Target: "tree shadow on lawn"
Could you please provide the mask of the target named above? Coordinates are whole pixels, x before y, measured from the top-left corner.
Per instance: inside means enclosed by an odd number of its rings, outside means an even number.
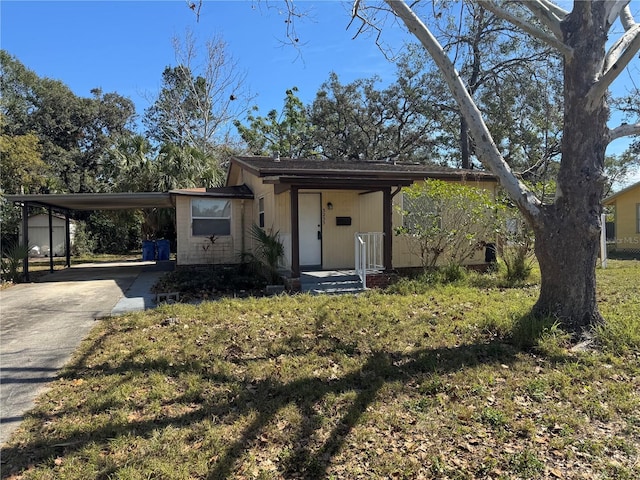
[[[217,457],[206,478],[223,479],[234,475],[234,468],[246,451],[256,443],[267,426],[283,408],[294,404],[304,418],[313,419],[316,415],[315,407],[327,396],[355,392],[355,398],[334,424],[331,432],[319,448],[311,445],[318,440],[313,436],[321,426],[312,420],[306,423],[291,440],[291,445],[299,445],[289,458],[279,464],[281,476],[314,479],[325,478],[333,457],[340,451],[347,437],[373,402],[382,387],[391,382],[409,382],[427,374],[444,374],[483,364],[511,364],[520,350],[499,341],[489,343],[465,345],[449,348],[423,349],[407,354],[379,351],[370,353],[361,368],[333,380],[311,377],[284,383],[272,377],[258,380],[211,374],[210,370],[191,365],[175,365],[162,361],[145,363],[126,361],[113,369],[89,368],[84,366],[83,357],[65,371],[65,378],[78,379],[95,377],[96,373],[107,375],[120,374],[124,383],[132,373],[156,371],[173,377],[185,373],[198,374],[206,381],[238,385],[237,393],[219,401],[210,397],[202,399],[198,409],[179,415],[162,417],[146,421],[131,421],[125,425],[115,422],[90,431],[12,445],[2,451],[3,470],[16,473],[55,457],[70,454],[91,443],[106,444],[116,438],[129,435],[148,437],[155,431],[171,426],[178,428],[211,418],[235,419],[252,414],[255,418],[223,452],[215,452]],[[336,351],[343,352],[351,347],[335,339],[325,353]],[[94,413],[103,413],[118,405],[107,402],[93,406]],[[67,412],[60,412],[40,418],[41,424],[71,412],[72,405]],[[104,477],[117,472],[118,466],[113,466],[111,471],[102,473]],[[189,402],[186,398],[175,398],[174,403]],[[99,338],[94,346],[101,344]]]

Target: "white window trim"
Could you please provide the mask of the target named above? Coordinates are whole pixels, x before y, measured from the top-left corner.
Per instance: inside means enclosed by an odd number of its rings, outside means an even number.
[[[193,230],[193,226],[194,220],[229,220],[229,234],[223,235],[217,234],[214,236],[221,237],[227,237],[231,236],[232,225],[233,207],[233,203],[230,199],[220,198],[191,198],[189,204],[189,210],[191,219],[190,224],[190,233],[192,237],[197,237],[201,238],[211,236],[207,234],[194,234]],[[208,200],[223,201],[228,202],[229,206],[229,216],[225,217],[202,217],[193,215],[193,204],[194,200]]]
[[[267,197],[263,196],[258,198],[258,224],[260,228],[265,228],[266,223],[265,216],[265,210],[266,198]],[[262,204],[262,210],[261,207],[261,202]]]

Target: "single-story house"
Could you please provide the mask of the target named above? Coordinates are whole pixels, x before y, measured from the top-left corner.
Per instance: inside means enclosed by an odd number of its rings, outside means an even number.
[[[606,198],[603,203],[606,206],[611,206],[615,208],[614,220],[615,240],[615,249],[621,251],[640,251],[640,182],[637,182]]]
[[[239,156],[231,159],[224,186],[216,188],[179,189],[168,192],[142,192],[28,195],[6,195],[7,200],[23,206],[23,217],[27,217],[30,206],[46,207],[51,211],[63,212],[68,222],[70,211],[154,208],[175,208],[177,239],[177,266],[239,263],[242,253],[253,251],[252,225],[256,224],[268,231],[277,232],[285,250],[285,257],[281,266],[295,281],[303,270],[373,269],[390,271],[399,268],[420,266],[420,259],[410,252],[408,238],[394,235],[395,228],[403,225],[403,218],[397,207],[403,205],[402,188],[427,179],[437,179],[476,186],[495,193],[498,184],[495,176],[487,172],[417,164],[395,164],[391,162],[339,161],[252,156]],[[469,263],[485,264],[485,252],[480,251]],[[69,249],[66,263],[70,265]]]
[[[50,235],[49,215],[45,214],[29,215],[28,226],[28,238],[32,256],[61,256],[65,255],[66,247],[66,222],[64,217],[59,215],[51,215],[51,238]],[[75,222],[70,221],[69,228],[69,239],[72,246],[75,233]],[[23,244],[23,234],[22,236],[23,225],[19,224],[19,241]]]
[[[320,270],[353,269],[359,265],[358,238],[368,245],[368,264],[384,270],[420,266],[420,259],[410,253],[406,239],[394,235],[394,228],[402,224],[402,215],[395,206],[402,203],[401,188],[426,179],[439,179],[470,184],[495,192],[498,180],[488,172],[455,169],[430,165],[396,164],[389,162],[333,161],[252,156],[244,156],[231,159],[224,187],[208,189],[187,189],[170,191],[176,207],[177,266],[213,263],[237,263],[241,252],[252,250],[251,226],[255,223],[268,231],[277,232],[285,248],[285,257],[282,267],[290,272],[292,278],[300,277],[300,270]],[[484,263],[484,250],[470,263]]]

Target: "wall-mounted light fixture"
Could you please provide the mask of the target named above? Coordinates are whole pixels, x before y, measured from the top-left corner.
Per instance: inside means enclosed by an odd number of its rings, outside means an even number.
[[[328,210],[332,210],[333,208],[333,204],[330,202],[327,203],[327,208]]]

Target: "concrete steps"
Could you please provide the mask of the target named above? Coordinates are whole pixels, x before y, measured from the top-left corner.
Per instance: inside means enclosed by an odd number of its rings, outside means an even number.
[[[300,279],[301,291],[313,294],[356,294],[364,291],[362,283],[357,275],[352,271],[319,271],[315,272],[303,272]]]

